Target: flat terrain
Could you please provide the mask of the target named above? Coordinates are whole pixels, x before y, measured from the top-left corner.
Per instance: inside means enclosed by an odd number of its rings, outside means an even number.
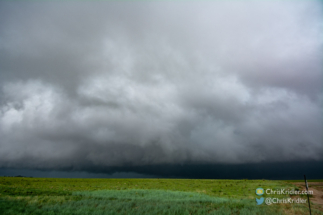
[[[317,209],[321,211],[323,211],[323,182],[308,182],[309,190],[313,191],[313,195],[312,195],[310,200],[313,204],[312,203],[312,208]],[[291,182],[295,185],[301,189],[299,190],[306,190],[304,182]]]
[[[307,204],[276,204],[268,205],[264,203],[260,205],[256,204],[255,198],[267,197],[290,198],[288,197],[308,199],[305,195],[296,196],[282,195],[269,195],[257,196],[254,191],[259,187],[266,189],[293,189],[300,190],[304,188],[302,182],[292,181],[248,180],[202,180],[180,179],[63,179],[41,178],[9,177],[0,177],[0,214],[122,214],[197,214],[260,214],[309,214]],[[322,189],[322,181],[310,182],[310,189],[314,190],[314,195],[311,196],[312,214],[323,214],[319,199]]]

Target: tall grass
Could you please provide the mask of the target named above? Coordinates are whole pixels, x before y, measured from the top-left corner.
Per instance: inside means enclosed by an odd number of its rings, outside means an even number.
[[[136,215],[149,214],[194,214],[198,215],[203,214],[263,214],[283,214],[282,208],[278,207],[255,206],[254,201],[245,199],[239,200],[225,198],[213,197],[203,194],[188,192],[153,190],[130,190],[124,191],[107,190],[103,191],[94,191],[90,192],[86,191],[73,193],[73,197],[71,197],[65,201],[42,201],[36,197],[31,198],[9,199],[4,199],[0,202],[1,214],[132,214]]]
[[[251,180],[205,180],[159,179],[62,179],[26,178],[0,177],[0,214],[10,215],[29,214],[121,214],[132,214],[136,215],[153,214],[195,214],[199,215],[206,214],[228,214],[232,215],[255,214],[304,214],[308,213],[307,205],[300,204],[286,205],[256,205],[255,198],[255,189],[259,187],[265,188],[278,189],[284,188],[288,189],[296,187],[283,181]],[[323,214],[313,209],[312,214]],[[278,196],[282,198],[289,196]]]

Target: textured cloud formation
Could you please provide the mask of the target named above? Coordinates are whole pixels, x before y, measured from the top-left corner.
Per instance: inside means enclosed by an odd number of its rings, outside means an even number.
[[[323,52],[323,6],[321,1],[279,1],[145,2],[99,2],[0,2],[0,167],[41,168],[63,169],[67,168],[84,169],[94,166],[106,167],[113,166],[197,163],[245,163],[304,160],[323,160],[322,124],[323,120],[322,66]]]

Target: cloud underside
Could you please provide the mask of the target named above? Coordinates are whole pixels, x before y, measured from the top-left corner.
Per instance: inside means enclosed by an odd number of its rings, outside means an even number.
[[[321,1],[299,2],[231,2],[216,1],[212,2],[31,2],[5,2],[0,5],[0,167],[59,168],[73,167],[80,169],[90,166],[128,166],[192,163],[249,163],[283,161],[322,160],[323,155],[322,116],[322,70],[323,14]]]

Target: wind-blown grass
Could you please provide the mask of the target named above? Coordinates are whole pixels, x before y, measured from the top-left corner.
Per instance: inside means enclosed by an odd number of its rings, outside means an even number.
[[[277,189],[283,188],[290,189],[295,186],[282,181],[252,180],[204,180],[170,179],[55,179],[0,177],[0,214],[12,215],[21,214],[130,214],[136,215],[153,214],[195,214],[199,215],[204,214],[235,214],[239,215],[248,214],[305,214],[308,210],[306,205],[256,205],[255,198],[255,189],[259,187]],[[323,214],[315,210],[313,214]]]
[[[30,198],[7,199],[0,203],[0,208],[5,207],[1,214],[139,214],[198,214],[278,214],[283,214],[282,208],[276,207],[271,208],[260,206],[255,207],[254,202],[249,200],[238,200],[226,198],[213,197],[203,194],[189,192],[173,191],[151,190],[128,190],[124,191],[110,190],[102,191],[86,191],[73,193],[73,198],[65,199],[65,201],[51,201],[35,197]]]
[[[214,197],[203,194],[192,192],[171,191],[159,190],[124,190],[120,191],[114,190],[98,190],[100,191],[84,192],[74,192],[73,194],[77,196],[97,197],[106,198],[113,200],[119,199],[126,200],[134,200],[157,201],[182,201],[180,202],[193,201],[206,202],[221,203],[229,201],[229,198],[224,198]]]

